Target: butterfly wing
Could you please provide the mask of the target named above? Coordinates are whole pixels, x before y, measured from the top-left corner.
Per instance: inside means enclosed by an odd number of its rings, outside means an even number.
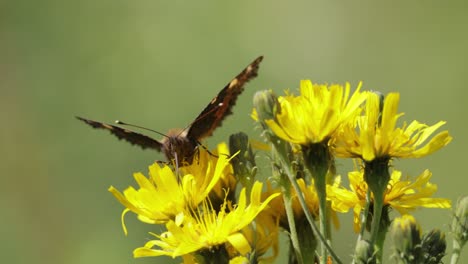
[[[161,151],[162,143],[154,139],[142,134],[116,126],[87,119],[77,116],[76,118],[84,122],[94,128],[100,129],[104,129],[110,131],[110,133],[116,136],[117,138],[125,140],[133,145],[137,145],[144,149],[148,148],[158,150],[156,151]]]
[[[195,120],[190,127],[187,134],[188,138],[198,141],[206,137],[211,136],[215,129],[220,126],[224,118],[232,113],[232,109],[236,101],[239,94],[243,92],[245,83],[256,77],[260,62],[264,59],[261,55],[250,64],[221,90],[216,97],[211,100],[211,101]]]

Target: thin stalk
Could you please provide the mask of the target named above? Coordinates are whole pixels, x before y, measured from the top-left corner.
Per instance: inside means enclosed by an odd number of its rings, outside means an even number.
[[[461,252],[462,248],[462,247],[458,239],[454,239],[453,242],[453,247],[452,254],[450,262],[450,264],[457,264],[460,257]]]
[[[380,229],[381,229],[382,214],[384,205],[384,201],[385,191],[387,187],[388,183],[390,179],[389,168],[388,164],[391,158],[388,157],[381,157],[365,163],[364,172],[364,179],[366,182],[373,195],[373,214],[371,226],[370,243],[374,248],[374,252],[376,256],[377,263],[381,263],[382,257],[382,248],[378,248],[384,243],[381,241],[378,243]]]
[[[369,212],[370,205],[371,193],[370,189],[368,189],[366,195],[366,204],[364,209],[362,213],[361,211],[361,218],[360,225],[361,223],[360,231],[357,238],[356,243],[355,253],[356,253],[359,243],[363,238],[367,223],[367,219]],[[355,260],[353,257],[353,261],[352,264],[355,264]]]
[[[326,239],[319,230],[314,221],[313,217],[310,212],[308,208],[301,190],[295,179],[295,175],[291,171],[289,164],[288,159],[284,153],[277,151],[279,157],[283,166],[283,168],[287,175],[293,187],[297,194],[299,202],[310,225],[313,231],[315,236],[319,238],[322,243],[323,243],[330,254],[334,260],[334,263],[338,264],[342,264],[342,261],[327,242]],[[277,147],[275,143],[275,148]]]
[[[380,230],[380,226],[383,207],[384,195],[384,193],[382,192],[378,194],[374,193],[374,206],[372,223],[371,228],[371,234],[370,239],[371,245],[375,245],[377,248],[377,262],[381,264],[382,254],[382,248],[379,248],[378,238]],[[384,243],[379,243],[382,244]]]
[[[324,234],[325,238],[321,245],[321,258],[320,263],[326,263],[327,258],[328,254],[326,245],[328,245],[328,224],[327,213],[326,190],[326,184],[325,177],[320,177],[316,177],[315,185],[319,200],[319,208],[320,230],[320,234]]]
[[[366,230],[367,222],[367,218],[368,218],[371,201],[371,191],[372,190],[368,189],[366,195],[366,204],[361,216],[361,224],[360,231],[358,237],[358,243],[363,238],[365,230]]]
[[[381,218],[380,222],[379,229],[375,243],[375,247],[379,250],[376,253],[376,258],[379,263],[382,263],[383,253],[384,248],[384,244],[388,230],[388,225],[390,222],[385,221],[381,215],[380,220]]]
[[[294,252],[295,253],[297,262],[300,264],[304,263],[303,260],[301,250],[299,243],[299,240],[297,235],[297,231],[295,223],[294,214],[292,206],[291,192],[285,188],[283,186],[283,199],[285,207],[287,217],[290,231],[290,237]]]

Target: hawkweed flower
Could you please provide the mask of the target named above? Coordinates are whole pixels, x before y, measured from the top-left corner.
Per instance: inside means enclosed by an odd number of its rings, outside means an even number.
[[[198,160],[189,166],[180,167],[181,174],[202,175],[207,172],[217,163],[219,159],[229,160],[229,164],[225,166],[217,182],[213,187],[209,194],[210,202],[215,210],[219,210],[221,204],[223,204],[225,199],[234,204],[236,201],[235,194],[238,181],[237,180],[232,165],[232,159],[236,157],[237,153],[230,154],[227,143],[223,142],[218,144],[216,150],[212,151],[211,153],[205,150],[200,151]]]
[[[359,158],[363,160],[367,172],[364,177],[375,195],[380,194],[385,189],[389,179],[388,166],[389,161],[393,158],[413,158],[426,156],[438,150],[449,143],[452,139],[448,131],[444,131],[429,139],[432,134],[446,122],[441,121],[431,127],[413,120],[407,127],[406,123],[400,128],[396,126],[399,117],[403,115],[398,113],[399,93],[391,93],[386,96],[382,105],[382,101],[379,95],[375,93],[370,93],[366,103],[366,110],[365,115],[357,118],[357,130],[353,124],[349,123],[341,129],[337,138],[335,152],[338,157]]]
[[[401,214],[407,214],[420,207],[431,208],[450,208],[451,204],[450,200],[442,198],[431,198],[437,190],[437,185],[429,182],[432,174],[428,169],[413,180],[408,179],[402,179],[402,172],[394,170],[391,175],[390,180],[384,193],[384,207],[388,209],[393,208]],[[354,215],[354,231],[359,232],[361,223],[360,216],[366,205],[366,195],[369,187],[364,179],[364,172],[360,171],[353,171],[348,174],[349,182],[349,190],[340,186],[341,182],[340,177],[336,178],[334,184],[327,186],[329,200],[331,200],[333,210],[340,212],[348,212],[352,207]],[[371,196],[371,203],[373,203],[374,196]]]
[[[431,138],[432,134],[446,122],[441,121],[431,127],[413,120],[409,125],[404,124],[401,128],[397,126],[398,118],[404,114],[398,113],[399,93],[390,93],[383,99],[378,93],[370,93],[367,99],[365,115],[357,118],[355,123],[349,123],[342,127],[335,143],[335,153],[340,157],[361,158],[364,163],[364,178],[373,194],[373,214],[371,236],[370,242],[382,244],[385,237],[386,226],[381,226],[382,213],[384,202],[384,193],[390,180],[389,163],[393,158],[411,158],[422,157],[432,153],[448,144],[452,139],[448,132],[444,131]],[[368,216],[366,211],[364,217]]]
[[[134,178],[139,186],[138,190],[130,186],[121,193],[112,186],[108,189],[116,198],[116,199],[126,207],[122,214],[122,221],[124,232],[127,233],[123,218],[126,213],[131,211],[138,215],[138,219],[144,222],[152,224],[158,224],[165,223],[171,220],[175,220],[179,214],[189,208],[196,208],[201,202],[205,200],[221,178],[228,177],[224,174],[232,173],[227,155],[219,155],[219,158],[209,155],[205,150],[200,150],[200,161],[179,169],[182,174],[178,176],[170,166],[155,163],[149,167],[149,177],[145,177],[142,173],[135,173]]]
[[[180,222],[170,221],[166,224],[167,231],[159,235],[153,234],[157,239],[147,242],[144,247],[138,248],[134,251],[134,257],[157,256],[166,255],[174,258],[183,255],[196,253],[207,254],[207,252],[227,252],[223,244],[228,243],[238,251],[242,255],[246,254],[251,251],[251,246],[241,230],[251,223],[259,213],[267,207],[267,204],[279,194],[273,194],[261,203],[261,195],[262,183],[257,182],[253,185],[250,197],[250,204],[247,204],[246,192],[244,187],[240,192],[238,204],[230,212],[227,207],[227,203],[223,203],[223,208],[217,212],[211,208],[210,204],[207,200],[203,201],[199,208],[184,211],[183,218]],[[219,255],[214,258],[219,260]],[[220,251],[220,247],[225,249]]]
[[[419,158],[430,154],[438,150],[449,143],[452,139],[447,130],[443,131],[430,138],[435,131],[447,122],[441,121],[431,126],[413,120],[409,125],[404,124],[401,128],[397,126],[397,120],[404,114],[398,113],[399,93],[391,93],[386,96],[382,107],[381,99],[378,94],[370,93],[366,105],[365,115],[357,118],[357,131],[353,125],[344,126],[336,143],[335,153],[339,157],[359,158],[367,162],[383,158]]]
[[[295,96],[289,93],[278,98],[277,104],[268,104],[276,107],[273,118],[263,120],[272,132],[281,139],[301,147],[305,165],[310,172],[315,182],[319,199],[320,217],[320,232],[328,239],[330,235],[328,226],[326,198],[326,175],[333,170],[334,162],[330,147],[331,139],[344,123],[354,119],[360,111],[360,106],[366,98],[366,93],[359,92],[361,83],[350,97],[350,86],[347,82],[345,87],[338,85],[320,85],[314,84],[309,80],[303,80],[300,84],[300,96]],[[322,242],[322,264],[327,257],[324,240]],[[268,113],[270,111],[262,111]]]
[[[358,111],[360,106],[366,98],[366,92],[360,92],[361,83],[350,98],[350,86],[348,82],[344,87],[340,85],[322,85],[314,84],[309,80],[302,80],[300,84],[300,91],[301,95],[297,96],[289,94],[278,98],[280,107],[274,119],[266,120],[266,123],[277,136],[289,142],[305,146],[316,143],[328,141],[342,124],[355,116]]]

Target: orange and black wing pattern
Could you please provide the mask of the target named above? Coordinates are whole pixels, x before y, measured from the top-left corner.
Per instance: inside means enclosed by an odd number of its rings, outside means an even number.
[[[107,130],[121,140],[122,139],[134,145],[138,145],[143,149],[154,149],[161,152],[162,143],[152,138],[142,134],[129,130],[116,126],[87,119],[77,116],[76,118],[84,122],[94,128]]]
[[[239,94],[243,92],[246,83],[257,76],[257,74],[260,62],[264,59],[261,55],[250,64],[221,90],[216,97],[212,99],[209,105],[202,111],[189,128],[187,135],[188,138],[198,141],[206,137],[211,136],[216,128],[220,126],[225,117],[232,114],[232,109],[236,101]]]

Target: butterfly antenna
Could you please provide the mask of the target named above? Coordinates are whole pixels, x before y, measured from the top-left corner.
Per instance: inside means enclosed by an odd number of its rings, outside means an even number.
[[[123,122],[119,120],[116,120],[115,123],[120,125],[125,126],[137,128],[153,132],[157,134],[167,138],[168,136],[162,133],[155,130],[140,126],[127,123]]]

